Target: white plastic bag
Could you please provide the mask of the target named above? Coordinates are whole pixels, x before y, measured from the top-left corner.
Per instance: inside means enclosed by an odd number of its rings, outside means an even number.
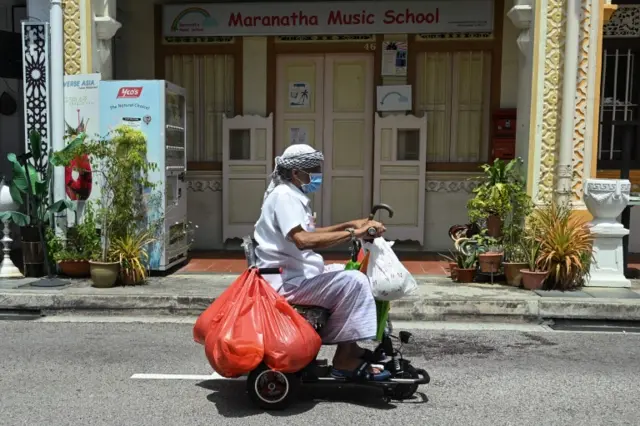
[[[363,245],[364,249],[370,251],[370,256],[367,270],[367,274],[371,282],[373,294],[375,299],[385,301],[397,300],[410,294],[417,289],[417,283],[413,277],[399,260],[392,248],[394,242],[387,241],[382,238],[375,238],[372,243],[366,241]]]

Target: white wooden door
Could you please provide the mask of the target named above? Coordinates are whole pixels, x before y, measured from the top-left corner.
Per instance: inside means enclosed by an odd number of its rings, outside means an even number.
[[[253,234],[254,226],[260,215],[264,192],[270,182],[270,177],[272,170],[272,150],[273,116],[264,117],[249,115],[230,118],[223,115],[223,243],[230,239],[239,238]]]
[[[323,227],[367,216],[370,210],[372,189],[371,185],[373,133],[373,55],[337,54],[325,56],[324,152],[325,156],[324,178],[327,183],[323,189],[324,209],[329,213],[322,216]]]
[[[276,156],[281,155],[285,148],[294,143],[304,143],[312,146],[318,150],[323,151],[323,104],[324,59],[323,55],[281,55],[277,57],[276,138]],[[318,218],[322,217],[323,193],[319,192],[310,196],[313,208]]]
[[[314,210],[318,216],[318,224],[325,226],[366,216],[371,206],[372,181],[373,111],[373,55],[336,54],[332,55],[281,55],[277,59],[276,155],[280,155],[284,149],[292,143],[306,143],[323,152],[325,157],[323,192],[311,195]],[[307,95],[303,98],[299,95],[303,92]]]
[[[395,213],[393,218],[383,217],[387,230],[386,235],[388,239],[418,241],[420,245],[424,245],[425,199],[425,184],[427,141],[427,117],[418,118],[414,116],[394,115],[383,117],[375,116],[374,187],[374,204],[381,203],[388,204],[394,208]]]

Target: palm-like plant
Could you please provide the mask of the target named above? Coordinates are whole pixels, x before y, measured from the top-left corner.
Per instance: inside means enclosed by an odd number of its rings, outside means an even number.
[[[590,263],[592,259],[592,249],[593,239],[586,219],[572,213],[570,208],[553,203],[549,206],[538,209],[531,216],[531,226],[535,226],[539,231],[537,239],[540,245],[537,263],[542,270],[548,271],[547,285],[550,289],[567,290],[581,286],[589,272]]]
[[[124,281],[127,281],[133,284],[139,283],[145,280],[148,274],[148,270],[149,256],[147,248],[154,240],[151,233],[146,230],[135,232],[130,232],[121,237],[117,237],[111,242],[110,251],[111,249],[110,257],[118,260],[120,264],[120,270]]]

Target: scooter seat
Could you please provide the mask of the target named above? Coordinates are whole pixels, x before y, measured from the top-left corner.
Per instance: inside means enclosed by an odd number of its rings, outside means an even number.
[[[292,304],[292,307],[310,323],[314,328],[317,331],[324,327],[330,315],[330,311],[322,307],[316,306],[310,306],[298,305]]]

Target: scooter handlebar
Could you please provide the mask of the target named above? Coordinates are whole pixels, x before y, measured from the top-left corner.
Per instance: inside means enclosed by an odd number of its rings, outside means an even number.
[[[372,207],[371,212],[369,216],[369,220],[373,220],[378,210],[386,210],[390,219],[394,216],[394,210],[389,205],[385,204],[377,204]]]

